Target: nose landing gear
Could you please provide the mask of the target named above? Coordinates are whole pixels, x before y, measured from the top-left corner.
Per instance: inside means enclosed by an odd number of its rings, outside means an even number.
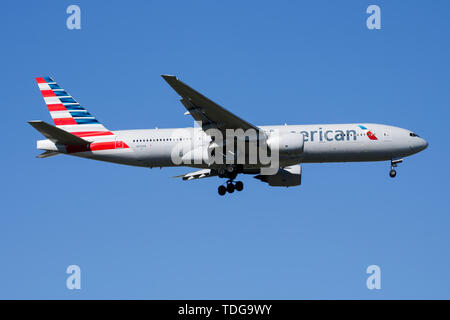
[[[391,169],[389,173],[390,177],[392,178],[396,177],[396,170],[393,168],[397,167],[398,164],[403,162],[403,159],[397,159],[395,160],[391,160]]]
[[[396,176],[396,170],[395,169],[391,169],[389,173],[390,177],[393,178]]]

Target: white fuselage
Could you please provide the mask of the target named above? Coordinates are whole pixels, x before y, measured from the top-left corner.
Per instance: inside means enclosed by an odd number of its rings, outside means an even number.
[[[408,130],[393,126],[365,123],[367,124],[329,124],[307,125],[259,126],[269,137],[272,132],[278,131],[281,138],[280,143],[283,144],[282,138],[285,133],[303,135],[304,147],[300,157],[285,162],[281,161],[280,167],[299,163],[342,162],[369,161],[379,161],[390,160],[405,157],[417,153],[427,147],[427,142]],[[112,131],[114,135],[87,139],[91,142],[115,142],[114,147],[103,150],[70,153],[73,155],[98,160],[136,166],[151,167],[186,166],[186,164],[175,164],[172,160],[172,153],[176,144],[185,144],[186,148],[193,150],[207,145],[211,142],[211,138],[199,128],[189,128],[128,130]],[[38,149],[53,150],[57,148],[48,140],[42,140],[38,142]],[[208,166],[205,162],[187,165],[193,167],[204,168]]]

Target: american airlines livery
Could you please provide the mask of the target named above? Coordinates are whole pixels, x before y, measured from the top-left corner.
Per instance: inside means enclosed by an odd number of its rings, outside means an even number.
[[[176,177],[190,180],[216,176],[227,179],[226,184],[218,187],[219,195],[243,190],[243,183],[235,180],[238,174],[250,174],[271,186],[296,186],[301,184],[301,163],[380,161],[391,161],[390,177],[396,177],[395,167],[406,157],[424,150],[428,146],[428,142],[412,131],[392,126],[368,123],[300,125],[256,126],[240,118],[207,98],[171,75],[163,75],[164,80],[180,95],[182,103],[187,110],[185,114],[193,117],[198,126],[186,128],[130,130],[109,131],[92,115],[50,77],[35,78],[53,120],[54,126],[42,121],[29,121],[29,123],[47,139],[37,141],[37,148],[44,151],[38,158],[44,158],[60,154],[66,154],[85,158],[141,167],[164,167],[183,166],[196,168],[199,170]]]

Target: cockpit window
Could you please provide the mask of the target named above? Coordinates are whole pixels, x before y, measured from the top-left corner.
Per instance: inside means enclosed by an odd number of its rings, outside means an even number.
[[[420,136],[415,133],[411,132],[410,135],[412,137],[418,137]]]

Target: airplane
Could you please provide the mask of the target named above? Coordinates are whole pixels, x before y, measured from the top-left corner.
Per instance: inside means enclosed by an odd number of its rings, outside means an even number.
[[[190,180],[212,177],[226,178],[226,183],[218,187],[219,196],[243,190],[243,181],[235,181],[239,174],[248,174],[270,186],[279,186],[288,187],[301,185],[302,163],[390,161],[389,177],[396,177],[396,167],[406,157],[424,150],[428,145],[427,141],[412,131],[394,126],[370,123],[256,126],[232,113],[193,89],[173,75],[162,75],[163,79],[177,92],[186,111],[186,115],[191,115],[199,125],[186,128],[126,130],[111,131],[106,128],[68,93],[50,77],[37,77],[36,81],[55,125],[38,120],[28,122],[47,139],[37,141],[37,149],[45,151],[36,157],[43,158],[64,154],[85,158],[147,168],[185,166],[199,170],[175,177]],[[264,150],[269,155],[275,154],[277,160],[270,163],[264,162],[257,156],[250,159],[250,146],[253,142],[258,150]],[[215,139],[218,133],[227,133],[231,131],[251,132],[232,139]],[[233,142],[240,143],[245,147],[238,150]],[[174,161],[174,153],[178,158]]]

